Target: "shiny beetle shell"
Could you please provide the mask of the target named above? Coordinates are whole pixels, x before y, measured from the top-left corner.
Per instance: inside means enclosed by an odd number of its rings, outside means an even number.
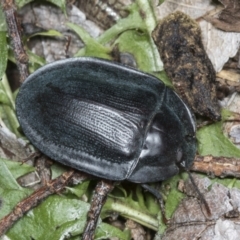
[[[195,123],[191,112],[179,96],[155,77],[127,67],[109,61],[92,58],[75,58],[55,62],[42,67],[27,78],[21,87],[16,100],[16,106],[17,116],[24,133],[35,147],[48,156],[58,162],[101,178],[113,180],[127,180],[141,183],[161,181],[178,173],[181,167],[186,168],[191,166],[196,152]]]

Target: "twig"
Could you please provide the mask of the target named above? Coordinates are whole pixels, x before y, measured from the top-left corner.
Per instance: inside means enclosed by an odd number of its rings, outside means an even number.
[[[92,198],[90,210],[89,209],[88,215],[87,224],[86,224],[82,238],[82,240],[92,240],[94,239],[94,235],[98,219],[101,212],[101,210],[107,198],[108,193],[110,193],[114,187],[113,183],[109,181],[103,180],[101,181],[99,181],[95,189],[95,190],[94,194]]]
[[[211,176],[216,177],[223,177],[232,176],[238,178],[240,178],[240,159],[234,158],[220,157],[206,156],[202,156],[196,155],[193,166],[192,166],[191,170],[193,171],[205,173]]]
[[[42,187],[36,191],[28,197],[20,202],[14,207],[13,211],[6,216],[2,219],[0,221],[0,236],[1,236],[18,220],[26,213],[30,210],[38,205],[45,199],[49,196],[55,193],[58,193],[64,190],[65,187],[71,184],[76,180],[78,181],[82,181],[87,179],[90,177],[86,174],[82,173],[72,170],[62,174],[62,175],[55,179],[49,182],[48,183],[47,185]]]
[[[26,79],[29,74],[28,69],[28,57],[24,49],[20,33],[20,29],[17,17],[15,10],[16,8],[13,0],[1,0],[1,4],[5,14],[6,20],[8,27],[8,34],[11,41],[12,50],[13,50],[16,61],[17,66],[19,70],[20,76],[20,81],[22,82]]]

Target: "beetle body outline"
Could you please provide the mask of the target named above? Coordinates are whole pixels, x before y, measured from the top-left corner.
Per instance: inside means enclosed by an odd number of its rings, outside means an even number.
[[[102,59],[82,57],[57,61],[40,68],[27,78],[21,87],[16,100],[16,108],[17,116],[23,131],[33,145],[49,157],[63,164],[101,178],[117,181],[127,180],[140,183],[155,182],[167,179],[178,173],[181,167],[189,168],[193,162],[196,150],[195,127],[194,117],[186,105],[174,91],[164,85],[161,81],[154,77],[131,68]]]

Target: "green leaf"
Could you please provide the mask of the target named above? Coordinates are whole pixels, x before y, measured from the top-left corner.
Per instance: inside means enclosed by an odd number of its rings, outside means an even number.
[[[2,79],[2,81],[0,81],[1,104],[0,105],[0,116],[3,120],[7,127],[18,136],[20,135],[18,129],[19,125],[18,121],[16,117],[15,110],[15,102],[14,97],[9,85],[9,84],[5,74]]]
[[[0,6],[0,32],[5,32],[6,35],[7,28],[5,18],[5,16],[1,6],[1,3]]]
[[[156,69],[152,66],[155,66],[155,58],[152,49],[152,45],[150,39],[150,37],[147,32],[140,32],[136,30],[128,30],[121,34],[115,42],[115,43],[118,47],[120,52],[127,52],[133,55],[137,63],[137,67],[143,71],[150,73],[153,73]]]
[[[15,0],[15,2],[18,8],[21,8],[25,5],[33,1],[34,0]]]
[[[185,173],[180,174],[176,175],[175,176],[163,182],[162,189],[168,189],[167,192],[168,190],[167,194],[165,193],[166,198],[165,201],[166,201],[165,206],[166,217],[170,219],[172,215],[176,209],[180,202],[185,196],[186,195],[182,193],[178,190],[177,185],[178,187],[178,182],[182,179],[186,180],[188,177],[189,176]],[[164,193],[164,190],[163,191]]]
[[[13,228],[6,235],[11,239],[25,240],[26,239],[36,239],[40,240],[51,239],[62,239],[67,236],[72,235],[80,234],[82,232],[85,225],[86,217],[89,208],[89,204],[79,200],[75,199],[68,199],[63,196],[54,195],[48,198],[44,201],[36,208],[31,211],[15,224]]]
[[[82,233],[86,224],[87,214],[90,206],[91,205],[78,199],[70,199],[64,196],[53,195],[55,196],[51,196],[44,201],[37,207],[31,211],[17,222],[7,233],[7,237],[11,239],[25,240],[26,239],[36,239],[40,240],[51,239],[63,239],[68,238],[71,236],[76,236]],[[123,232],[116,228],[100,221],[96,233],[96,239],[104,239],[115,236],[125,240],[129,239],[129,232]]]
[[[66,16],[66,5],[67,5],[65,0],[46,0],[49,2],[55,5],[61,9],[64,13]]]
[[[60,8],[64,13],[65,15],[66,13],[66,1],[64,0],[46,0],[49,2]],[[29,3],[35,1],[33,0],[17,0],[15,1],[17,6],[19,7],[17,8],[21,8],[25,5]]]
[[[32,192],[31,190],[22,188],[17,182],[15,178],[15,176],[21,176],[23,172],[19,170],[18,172],[17,169],[11,165],[11,167],[8,167],[9,164],[6,164],[6,160],[4,160],[0,159],[0,198],[2,203],[1,205],[0,218],[1,218],[8,214],[19,201],[26,197]],[[13,173],[10,171],[14,169]],[[26,172],[28,171],[24,171],[24,175]]]
[[[132,4],[130,9],[129,7],[130,13],[126,18],[125,18],[118,20],[118,22],[113,26],[109,29],[105,31],[102,35],[97,38],[97,41],[101,44],[103,45],[108,43],[115,39],[119,36],[126,31],[135,29],[139,31],[139,32],[143,32],[147,29],[146,28],[145,24],[138,11],[139,9],[137,4]]]
[[[223,134],[222,129],[222,122],[217,122],[219,123],[212,124],[201,128],[197,133],[198,146],[198,150],[199,154],[203,156],[208,155],[216,156],[231,157],[240,157],[240,149],[238,148]]]
[[[0,88],[0,103],[4,104],[9,105],[9,101],[8,97],[4,91],[2,91],[4,90]]]
[[[138,0],[137,3],[133,4],[129,7],[130,14],[125,18],[120,20],[113,26],[96,39],[92,38],[84,29],[72,23],[68,23],[67,25],[76,32],[85,44],[85,48],[81,49],[75,56],[90,56],[103,58],[108,59],[112,59],[111,52],[113,48],[117,46],[120,52],[127,52],[132,54],[135,58],[137,62],[138,68],[146,72],[155,73],[163,69],[163,67],[156,47],[151,37],[151,32],[156,23],[153,14],[152,10],[149,6],[149,4],[141,0]],[[141,16],[140,12],[148,16],[147,20]]]
[[[82,56],[90,56],[108,59],[111,59],[110,52],[111,54],[111,48],[107,47],[105,47],[99,43],[93,38],[91,37],[87,31],[86,31],[81,27],[75,24],[71,23],[67,23],[67,27],[68,26],[77,33],[86,46],[78,52],[75,56],[77,57]]]
[[[80,198],[85,194],[87,190],[89,185],[89,181],[86,181],[81,184],[79,184],[75,187],[74,188],[66,187],[66,189],[70,190],[68,191],[75,195],[79,198]]]
[[[41,32],[39,32],[34,34],[30,36],[30,38],[33,37],[37,36],[41,36],[56,37],[63,37],[62,33],[59,32],[59,31],[52,29],[47,31]]]
[[[66,172],[66,166],[63,165],[56,162],[55,161],[51,167],[52,179],[55,179],[56,178],[65,172]]]
[[[0,78],[1,80],[6,70],[7,63],[8,57],[8,50],[6,38],[6,32],[4,31],[0,31]]]
[[[6,166],[13,176],[16,179],[28,173],[35,171],[35,168],[27,164],[21,163],[22,162],[17,162],[10,160],[2,158],[0,158],[0,162],[1,160]]]
[[[27,49],[27,53],[29,58],[29,64],[30,72],[34,72],[35,71],[39,68],[45,65],[46,64],[46,60],[43,58],[28,50]]]
[[[153,75],[154,75],[163,81],[168,87],[173,88],[173,85],[171,81],[168,77],[165,71],[164,70],[156,73],[153,73]]]
[[[153,10],[146,1],[138,0],[128,8],[130,14],[125,18],[121,19],[112,27],[106,31],[99,37],[97,39],[98,42],[104,45],[116,39],[114,44],[119,46],[120,50],[132,53],[137,60],[138,68],[144,71],[151,72],[151,73],[160,71],[163,69],[163,65],[160,59],[158,51],[151,37],[151,33],[156,24],[156,19],[155,21]]]
[[[4,75],[1,82],[0,83],[0,89],[2,97],[1,95],[0,99],[1,97],[0,103],[3,103],[14,109],[15,107],[15,100],[14,100],[12,92],[10,86],[6,77],[6,75]]]
[[[152,201],[152,205],[149,209],[146,201],[149,197],[153,198],[152,194],[146,193],[143,195],[141,186],[134,185],[136,188],[133,193],[133,187],[127,197],[122,193],[122,198],[119,194],[121,192],[114,188],[114,192],[108,198],[102,210],[101,214],[102,218],[106,218],[108,216],[113,212],[117,212],[122,216],[128,219],[131,219],[145,226],[154,230],[157,230],[159,224],[156,218],[159,211],[159,207],[157,201]]]
[[[130,231],[122,231],[119,229],[110,225],[105,223],[101,223],[99,227],[96,232],[94,239],[96,240],[105,239],[103,240],[108,239],[112,237],[114,237],[121,240],[130,240],[131,238],[131,236]]]

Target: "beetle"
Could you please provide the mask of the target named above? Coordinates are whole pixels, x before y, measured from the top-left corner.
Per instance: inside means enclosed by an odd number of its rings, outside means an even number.
[[[186,105],[176,93],[155,77],[126,66],[102,59],[86,57],[62,60],[49,64],[37,70],[26,79],[20,88],[16,101],[16,113],[23,132],[34,146],[52,159],[72,168],[88,173],[99,178],[115,181],[121,181],[125,180],[141,184],[161,181],[169,178],[176,174],[182,169],[189,169],[193,162],[196,151],[195,124],[194,116]]]

